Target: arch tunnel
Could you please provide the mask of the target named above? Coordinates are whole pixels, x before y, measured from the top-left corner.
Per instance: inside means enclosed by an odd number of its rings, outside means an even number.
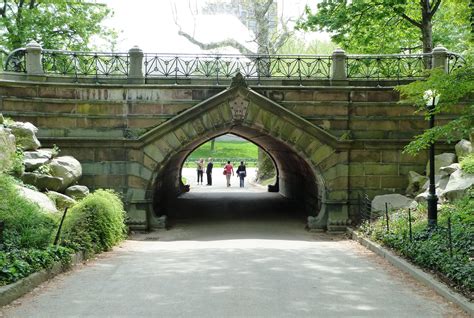
[[[296,217],[301,217],[317,214],[321,206],[322,192],[323,186],[322,181],[304,158],[293,149],[277,138],[250,127],[238,124],[230,127],[214,131],[212,136],[206,135],[201,136],[173,155],[169,158],[156,179],[153,191],[153,212],[157,215],[167,215],[172,218],[213,217],[225,218],[236,217],[258,217],[268,215],[277,215],[283,213]],[[222,192],[204,195],[191,195],[185,194],[185,188],[181,180],[181,173],[184,162],[191,152],[210,139],[226,134],[232,134],[243,138],[253,143],[265,151],[273,161],[276,171],[276,183],[268,188],[270,193],[260,193]],[[213,176],[218,177],[221,169],[214,169]]]

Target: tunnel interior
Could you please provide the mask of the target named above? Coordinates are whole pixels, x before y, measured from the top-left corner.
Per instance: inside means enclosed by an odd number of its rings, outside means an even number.
[[[235,126],[228,129],[224,129],[209,135],[205,135],[189,144],[183,146],[181,150],[168,158],[166,162],[159,170],[153,184],[153,216],[166,215],[171,218],[188,218],[215,215],[225,218],[240,215],[266,214],[281,211],[303,217],[310,215],[317,215],[321,207],[324,186],[321,179],[304,158],[282,141],[270,135],[263,134],[251,128],[242,126]],[[209,140],[224,134],[232,134],[243,138],[255,144],[266,152],[273,161],[277,174],[275,186],[269,188],[274,193],[262,193],[258,194],[250,193],[228,194],[222,193],[210,196],[205,200],[201,197],[194,196],[190,197],[186,196],[184,185],[181,181],[181,171],[186,158],[197,148]],[[213,173],[220,173],[220,168]]]

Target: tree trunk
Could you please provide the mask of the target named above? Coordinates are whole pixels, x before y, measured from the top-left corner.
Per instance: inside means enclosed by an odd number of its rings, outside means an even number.
[[[422,7],[422,20],[421,27],[422,37],[423,49],[423,53],[431,53],[433,48],[432,27],[432,16],[430,12],[431,8],[430,7],[429,1],[423,0],[421,1]],[[425,68],[431,69],[431,63],[432,65],[431,58],[426,57],[424,60],[425,64]]]
[[[210,151],[213,152],[214,152],[215,148],[215,138],[211,140]]]

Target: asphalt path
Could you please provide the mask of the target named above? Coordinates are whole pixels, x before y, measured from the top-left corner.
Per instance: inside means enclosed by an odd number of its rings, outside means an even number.
[[[1,311],[1,317],[463,317],[463,313],[426,288],[392,267],[384,260],[344,237],[304,231],[304,221],[296,219],[276,220],[262,218],[250,220],[197,220],[180,223],[171,229],[145,234],[136,234],[120,246],[79,267],[48,282]]]

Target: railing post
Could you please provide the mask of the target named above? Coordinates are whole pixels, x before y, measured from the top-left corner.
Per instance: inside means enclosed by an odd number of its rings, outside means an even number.
[[[347,56],[345,51],[341,48],[337,48],[333,51],[332,56],[332,73],[331,79],[334,80],[347,80],[346,64],[346,60]]]
[[[42,53],[42,46],[35,41],[32,41],[26,45],[26,72],[28,76],[40,76],[44,75],[44,70],[43,70],[41,57]]]
[[[128,83],[135,84],[145,84],[145,79],[143,73],[143,60],[144,54],[142,50],[137,46],[135,46],[129,50],[129,64]]]
[[[444,72],[448,73],[448,50],[444,47],[440,45],[438,45],[433,49],[432,54],[432,68],[441,68]]]

